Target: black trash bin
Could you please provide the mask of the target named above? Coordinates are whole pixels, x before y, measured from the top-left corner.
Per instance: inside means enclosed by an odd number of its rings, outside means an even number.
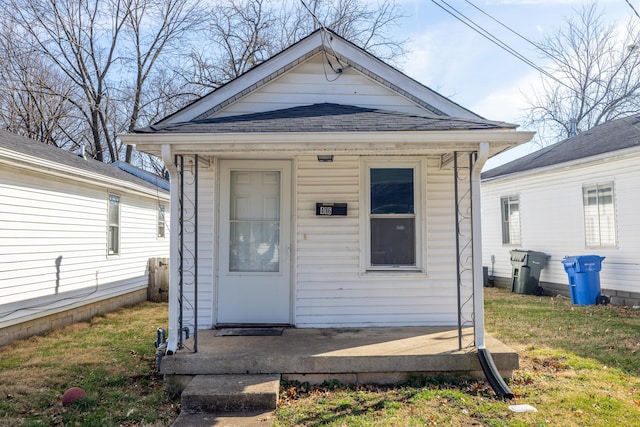
[[[540,295],[544,295],[544,290],[539,284],[540,271],[546,266],[547,256],[545,253],[525,250],[511,250],[512,276],[512,282],[511,291],[519,294]]]

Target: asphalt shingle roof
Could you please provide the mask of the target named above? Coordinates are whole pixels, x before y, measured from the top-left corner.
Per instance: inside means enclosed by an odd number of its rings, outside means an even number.
[[[543,148],[537,151],[482,173],[482,180],[559,164],[602,154],[635,147],[640,147],[640,115],[631,116],[607,122],[581,133],[576,136]]]
[[[148,188],[166,192],[157,186],[120,169],[114,166],[92,159],[84,159],[77,155],[54,146],[47,145],[5,130],[0,129],[0,147],[12,151],[57,163],[66,166],[103,175],[108,177],[117,179]]]
[[[365,132],[410,131],[460,130],[481,129],[515,129],[517,125],[481,119],[466,119],[432,115],[424,115],[328,103],[322,103],[264,112],[207,119],[164,125],[157,124],[135,131],[139,133],[278,133],[301,132],[315,133],[330,132]]]

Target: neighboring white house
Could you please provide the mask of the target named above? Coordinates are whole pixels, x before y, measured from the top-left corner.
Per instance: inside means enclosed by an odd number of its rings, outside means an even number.
[[[169,314],[169,351],[175,350],[184,332],[224,325],[283,324],[304,328],[431,325],[476,326],[476,345],[483,346],[482,275],[479,241],[472,238],[472,230],[479,232],[480,211],[470,209],[478,203],[480,170],[488,156],[532,139],[532,132],[517,132],[515,125],[485,119],[429,89],[332,32],[320,30],[155,125],[121,137],[140,150],[162,156],[171,173],[172,214],[171,288]]]
[[[566,256],[595,255],[604,256],[600,278],[603,294],[611,296],[614,304],[637,305],[640,299],[640,183],[640,114],[605,123],[575,136],[483,173],[482,186],[483,262],[498,283],[509,284],[512,272],[509,251],[513,249],[541,251],[550,256],[546,267],[541,273],[542,286],[550,293],[568,293],[568,278],[561,261]],[[492,268],[492,256],[496,260]]]
[[[168,228],[170,201],[168,192],[156,185],[111,165],[77,156],[69,152],[0,130],[0,345],[89,317],[124,305],[146,300],[148,279],[147,263],[150,257],[169,257],[169,235]],[[158,184],[168,184],[160,178]]]

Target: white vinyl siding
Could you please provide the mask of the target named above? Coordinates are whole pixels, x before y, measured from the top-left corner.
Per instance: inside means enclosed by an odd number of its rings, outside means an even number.
[[[585,239],[586,246],[591,248],[606,247],[614,247],[616,244],[615,221],[614,198],[613,183],[602,184],[583,186],[583,196]]]
[[[500,199],[501,207],[502,233],[502,243],[505,244],[517,245],[521,243],[520,209],[518,196],[510,196],[508,197],[504,197]]]
[[[329,103],[353,105],[356,98],[358,106],[424,114],[426,111],[411,101],[352,68],[347,68],[339,75],[335,75],[327,65],[326,60],[322,54],[318,55],[290,70],[277,79],[257,89],[214,115],[218,117],[267,111],[320,103]]]
[[[362,271],[362,255],[366,252],[365,233],[367,215],[362,216],[359,209],[367,209],[365,199],[359,199],[366,170],[357,156],[335,156],[333,163],[319,163],[313,155],[298,159],[296,196],[297,212],[296,245],[295,324],[299,327],[334,327],[422,325],[455,325],[457,321],[455,250],[455,231],[453,185],[453,171],[440,169],[440,160],[436,157],[426,160],[419,176],[426,215],[418,220],[426,238],[423,242],[423,254],[424,272],[407,272],[403,274],[367,273]],[[315,215],[316,202],[340,202],[348,204],[348,215],[343,217],[324,217]],[[463,311],[463,319],[472,319],[472,306],[467,304]],[[471,282],[466,280],[462,298],[469,299]]]
[[[74,180],[4,166],[0,170],[0,299],[0,328],[58,311],[146,288],[148,283],[147,266],[149,257],[169,257],[168,241],[156,240],[156,215],[157,197],[143,196],[118,189],[120,200],[120,257],[109,257],[106,253],[108,234],[108,190]],[[168,194],[162,198],[168,202]]]
[[[500,196],[517,192],[520,200],[522,237],[521,246],[526,249],[544,252],[551,257],[541,273],[540,281],[567,285],[568,279],[561,262],[564,256],[596,255],[605,256],[600,274],[601,287],[605,290],[615,290],[623,292],[640,292],[637,279],[640,275],[638,256],[640,252],[640,223],[637,219],[640,203],[638,192],[640,153],[621,156],[611,155],[609,159],[587,162],[569,167],[562,167],[482,182],[483,261],[485,266],[492,267],[491,256],[495,256],[494,272],[496,277],[511,278],[510,247],[502,245],[502,232],[500,224]],[[586,183],[608,183],[614,183],[615,234],[616,246],[586,247],[584,214],[583,187]]]

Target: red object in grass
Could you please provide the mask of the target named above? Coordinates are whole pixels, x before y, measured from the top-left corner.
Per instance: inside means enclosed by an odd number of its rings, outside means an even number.
[[[86,397],[86,392],[82,388],[76,387],[72,387],[65,392],[62,397],[62,406],[70,406],[78,400]]]

